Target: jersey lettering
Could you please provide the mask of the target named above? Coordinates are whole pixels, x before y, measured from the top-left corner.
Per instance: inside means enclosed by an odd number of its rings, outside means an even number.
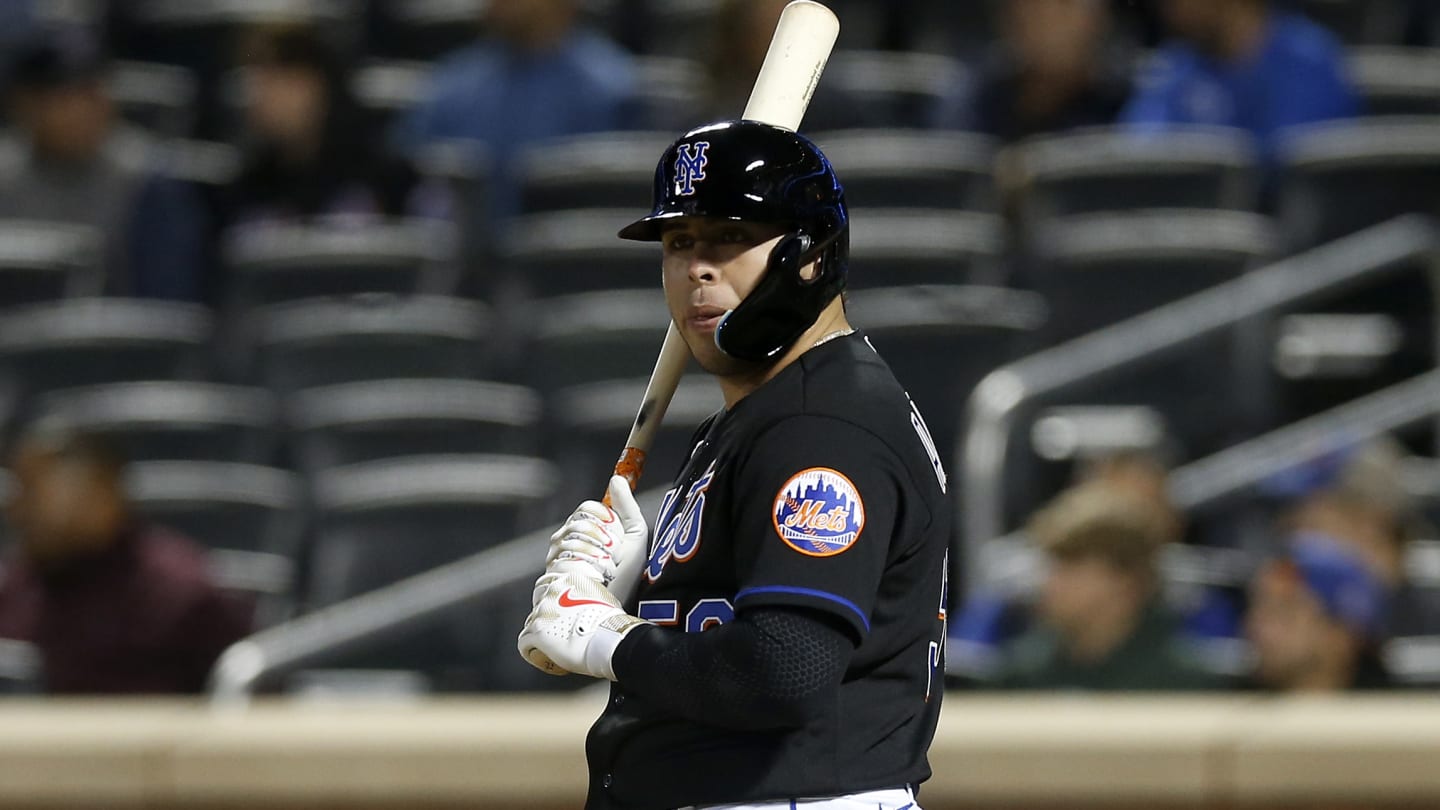
[[[948,559],[949,553],[947,549],[943,559],[940,601],[936,617],[940,622],[940,634],[938,639],[930,641],[928,647],[928,669],[925,702],[929,702],[936,677],[943,672],[944,646],[948,633]]]
[[[660,525],[664,528],[658,533],[645,570],[646,579],[653,583],[660,577],[667,563],[672,560],[683,562],[693,557],[700,544],[705,495],[715,475],[715,462],[712,462],[703,475],[691,485],[677,514],[676,506],[678,489],[668,493],[662,505]]]
[[[645,620],[661,626],[672,626],[678,624],[678,603],[674,600],[647,600],[638,603],[637,612],[638,617]]]
[[[923,418],[914,403],[906,394],[911,410],[911,424],[929,457],[942,493],[948,492],[948,480],[939,454],[933,439]]]

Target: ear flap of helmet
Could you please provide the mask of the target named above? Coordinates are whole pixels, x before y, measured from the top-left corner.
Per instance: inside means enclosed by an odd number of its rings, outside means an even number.
[[[797,231],[783,236],[772,250],[768,259],[766,272],[755,288],[737,307],[724,315],[715,330],[715,343],[726,355],[749,361],[772,360],[791,345],[815,322],[817,316],[842,289],[844,281],[843,271],[835,266],[837,257],[831,248],[835,239],[816,245],[808,234]],[[819,261],[815,277],[806,280],[801,275],[803,268],[818,257]]]

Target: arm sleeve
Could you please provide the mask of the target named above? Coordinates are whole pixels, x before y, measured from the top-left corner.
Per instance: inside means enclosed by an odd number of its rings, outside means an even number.
[[[620,686],[694,722],[736,730],[762,730],[800,727],[830,704],[847,668],[854,646],[843,626],[828,615],[792,608],[756,609],[728,623],[699,633],[684,633],[653,626],[640,627],[630,633],[617,648],[613,663]]]

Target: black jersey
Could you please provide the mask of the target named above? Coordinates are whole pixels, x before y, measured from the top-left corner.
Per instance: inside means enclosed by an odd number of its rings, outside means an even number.
[[[729,410],[715,415],[701,428],[688,462],[662,504],[648,560],[631,612],[677,632],[701,632],[758,606],[798,606],[824,612],[848,626],[857,645],[837,695],[823,714],[804,728],[765,733],[718,728],[679,717],[614,684],[607,708],[589,733],[590,807],[639,810],[841,794],[919,783],[930,775],[926,754],[938,719],[943,681],[946,556],[952,517],[941,464],[923,421],[892,374],[861,334],[854,334],[811,349]]]

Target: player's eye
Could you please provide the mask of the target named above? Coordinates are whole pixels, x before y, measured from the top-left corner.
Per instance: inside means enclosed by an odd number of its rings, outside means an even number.
[[[694,244],[694,237],[688,233],[680,232],[674,232],[665,237],[665,246],[668,250],[675,251],[687,250],[692,248]]]
[[[720,242],[727,244],[744,244],[750,242],[751,238],[748,232],[743,229],[737,228],[731,228],[722,232]]]

